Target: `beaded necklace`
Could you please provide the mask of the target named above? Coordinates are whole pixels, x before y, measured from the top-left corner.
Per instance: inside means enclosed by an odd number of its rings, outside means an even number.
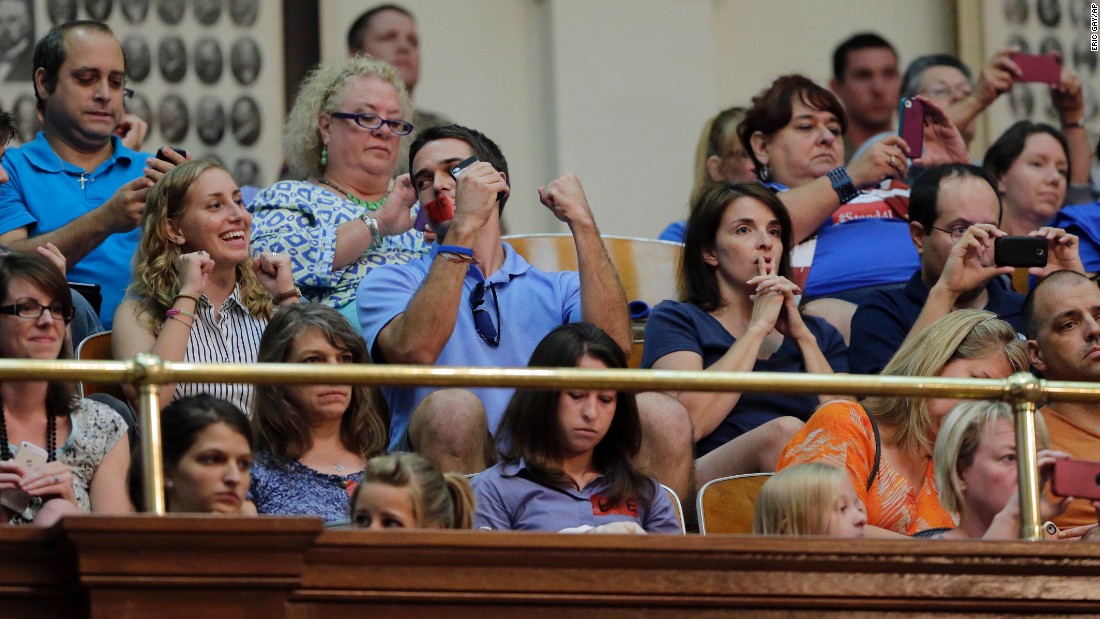
[[[355,195],[349,190],[326,177],[322,177],[320,182],[329,186],[337,190],[345,195],[346,199],[370,212],[377,211],[382,205],[388,195],[388,193],[376,201],[368,202]]]
[[[51,413],[47,413],[47,462],[55,461],[56,441],[56,416]],[[0,410],[0,460],[12,460],[14,457],[9,448],[9,443],[6,425],[6,415]]]

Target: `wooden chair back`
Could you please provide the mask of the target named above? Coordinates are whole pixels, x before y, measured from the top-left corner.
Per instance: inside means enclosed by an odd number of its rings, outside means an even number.
[[[112,331],[104,331],[87,337],[77,346],[76,355],[77,360],[113,360],[113,355],[111,339]],[[105,393],[126,402],[126,397],[120,384],[108,383],[80,382],[80,394],[85,397],[94,393]]]
[[[642,301],[652,307],[663,300],[677,298],[677,271],[682,250],[682,244],[667,241],[619,236],[604,236],[603,241],[622,281],[628,301]],[[575,246],[572,235],[567,233],[504,236],[504,240],[512,245],[530,264],[544,271],[577,270],[578,266]],[[642,351],[641,326],[636,324],[635,347],[628,366],[635,368],[640,366]]]
[[[682,504],[676,492],[669,487],[663,484],[659,484],[672,503],[681,530],[681,534],[686,534],[686,524]]]
[[[751,534],[756,500],[763,485],[774,473],[756,473],[719,478],[706,483],[699,491],[697,497],[697,510],[699,521],[700,534]]]

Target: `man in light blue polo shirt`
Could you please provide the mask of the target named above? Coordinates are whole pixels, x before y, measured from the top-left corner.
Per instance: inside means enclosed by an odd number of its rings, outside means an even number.
[[[103,297],[100,318],[110,328],[114,312],[130,280],[130,263],[141,232],[136,229],[149,187],[175,164],[156,160],[125,147],[115,132],[123,118],[125,63],[120,44],[106,25],[91,21],[76,21],[52,29],[36,44],[34,56],[34,89],[43,129],[34,140],[7,153],[2,166],[11,180],[0,189],[0,244],[31,253],[38,247],[52,242],[68,260],[68,280],[101,285]],[[173,163],[183,158],[171,153]]]
[[[455,198],[453,218],[437,226],[441,241],[423,258],[406,265],[389,265],[373,269],[361,282],[357,296],[358,312],[363,334],[375,362],[451,366],[525,367],[537,343],[557,325],[583,320],[600,326],[629,354],[632,336],[625,295],[616,271],[604,247],[579,180],[574,175],[565,175],[538,189],[541,202],[569,227],[576,243],[580,271],[546,273],[531,266],[500,238],[500,215],[509,193],[507,164],[497,145],[479,132],[453,124],[424,130],[410,148],[410,170],[421,203],[427,205],[442,194]],[[475,472],[484,468],[490,430],[495,430],[512,391],[507,389],[441,390],[422,388],[383,388],[391,413],[390,449],[413,448],[445,470]],[[455,178],[449,173],[452,167],[474,155],[479,159]]]

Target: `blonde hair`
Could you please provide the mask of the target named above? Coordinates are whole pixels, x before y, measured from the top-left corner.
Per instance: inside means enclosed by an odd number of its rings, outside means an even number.
[[[317,178],[324,175],[324,167],[321,163],[321,154],[324,147],[318,125],[319,115],[337,111],[336,105],[343,95],[347,80],[352,77],[375,76],[393,85],[398,94],[403,115],[406,120],[411,120],[412,107],[408,92],[395,67],[387,63],[368,56],[357,55],[352,57],[344,57],[320,64],[308,74],[302,83],[284,127],[283,144],[291,170],[307,177]]]
[[[166,319],[166,313],[177,297],[182,283],[177,264],[182,248],[169,239],[169,220],[179,219],[184,213],[191,187],[205,171],[216,169],[228,172],[216,162],[205,160],[184,162],[167,173],[149,190],[141,221],[142,237],[134,258],[132,282],[126,293],[140,303],[144,321],[157,333]],[[250,258],[235,267],[242,305],[255,317],[270,318],[274,307],[273,301],[253,272]]]
[[[407,489],[410,495],[417,528],[471,529],[475,505],[474,495],[464,476],[453,472],[441,473],[426,458],[414,453],[400,453],[378,456],[370,459],[364,469],[361,483],[357,486],[350,503],[351,520],[355,522],[357,499],[362,488],[371,483],[381,483],[395,487]]]
[[[1029,367],[1027,348],[1013,327],[989,311],[965,309],[954,311],[934,322],[911,339],[905,342],[882,371],[882,376],[930,377],[939,375],[950,360],[980,358],[996,350],[1003,350],[1007,360],[1015,372],[1026,371]],[[877,396],[867,398],[863,403],[866,411],[885,427],[884,441],[910,452],[931,451],[934,424],[924,396],[912,395],[908,396]]]
[[[936,440],[933,456],[936,480],[940,500],[947,511],[958,515],[965,504],[961,474],[973,464],[974,457],[987,429],[1000,420],[1014,423],[1014,412],[1008,403],[993,401],[969,401],[955,406],[945,419]],[[1035,412],[1036,443],[1039,449],[1046,449],[1050,447],[1049,435],[1042,413]]]
[[[845,483],[850,483],[845,472],[835,467],[819,463],[805,463],[786,468],[772,476],[762,487],[755,506],[753,533],[760,535],[827,535],[831,511],[836,500],[845,488]]]
[[[744,118],[747,110],[743,107],[737,106],[723,110],[709,119],[704,125],[698,141],[694,161],[694,178],[691,196],[696,196],[704,188],[713,182],[708,172],[707,163],[710,156],[726,157],[731,156],[739,152],[746,152],[737,134],[737,126]]]

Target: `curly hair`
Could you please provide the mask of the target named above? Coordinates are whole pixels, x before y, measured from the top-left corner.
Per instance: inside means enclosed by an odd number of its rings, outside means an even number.
[[[128,296],[140,302],[142,318],[155,332],[159,331],[165,320],[167,310],[171,308],[180,290],[181,280],[177,264],[182,248],[169,239],[169,220],[179,219],[185,211],[190,188],[204,172],[212,169],[227,170],[216,162],[205,160],[185,162],[172,169],[149,191],[141,221],[142,238],[134,258],[132,282],[127,291]],[[237,265],[236,272],[242,303],[253,316],[270,319],[275,304],[253,272],[250,258]]]
[[[318,121],[321,114],[335,112],[337,103],[343,95],[346,82],[350,77],[365,76],[375,76],[393,85],[397,91],[404,117],[410,119],[412,106],[407,90],[396,69],[390,64],[365,56],[355,56],[322,63],[312,70],[302,83],[284,127],[283,142],[289,165],[293,171],[307,177],[316,178],[323,175],[324,169],[320,162],[323,146]]]
[[[260,342],[257,361],[261,363],[287,363],[294,341],[310,329],[317,329],[333,347],[351,354],[353,364],[370,363],[365,342],[355,328],[335,308],[313,303],[300,303],[279,308],[265,330]],[[268,451],[279,462],[299,459],[310,447],[312,442],[310,430],[302,412],[288,401],[285,385],[256,385],[251,422],[259,451]],[[382,399],[367,385],[354,385],[352,389],[350,403],[341,420],[340,437],[345,448],[368,459],[384,452],[388,436],[385,416],[380,412]]]

